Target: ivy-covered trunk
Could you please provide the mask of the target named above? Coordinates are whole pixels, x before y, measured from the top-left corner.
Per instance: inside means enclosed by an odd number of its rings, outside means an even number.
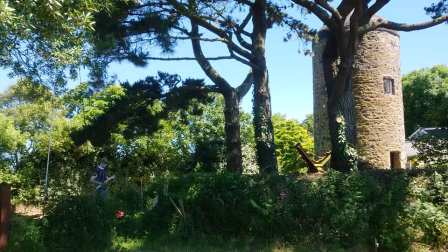
[[[272,116],[267,66],[266,67],[265,48],[265,44],[267,27],[266,8],[266,1],[262,0],[256,0],[252,7],[253,17],[253,31],[252,35],[253,51],[253,59],[251,59],[254,84],[253,114],[254,116],[253,122],[254,126],[256,147],[257,151],[257,161],[260,167],[260,172],[266,174],[277,173],[277,164],[275,152],[274,136],[272,120]]]
[[[223,93],[224,97],[225,105],[224,109],[225,127],[226,158],[227,159],[226,170],[241,173],[243,172],[242,157],[241,141],[240,132],[240,123],[239,102],[239,98],[237,93],[235,89],[232,89]]]
[[[330,35],[327,42],[323,57],[323,66],[328,97],[327,106],[329,129],[332,149],[331,164],[331,168],[345,172],[356,169],[357,158],[356,151],[354,148],[356,139],[356,125],[354,109],[354,101],[351,82],[352,76],[352,66],[353,58],[346,58],[342,59],[340,55],[345,54],[338,50],[338,43],[342,43],[340,37],[339,40],[334,36]]]
[[[354,145],[352,141],[356,138],[352,134],[355,132],[348,130],[347,122],[351,119],[347,116],[352,112],[352,107],[347,103],[343,102],[344,99],[340,99],[340,100],[328,105],[328,115],[330,136],[332,148],[331,163],[331,167],[336,170],[344,172],[348,172],[356,168],[356,152],[353,147]]]

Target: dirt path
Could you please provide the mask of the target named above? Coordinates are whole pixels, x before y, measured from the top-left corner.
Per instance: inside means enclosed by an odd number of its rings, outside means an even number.
[[[14,207],[14,212],[15,214],[24,216],[31,217],[37,219],[39,219],[43,216],[43,212],[42,207],[33,205],[29,205],[19,204]]]

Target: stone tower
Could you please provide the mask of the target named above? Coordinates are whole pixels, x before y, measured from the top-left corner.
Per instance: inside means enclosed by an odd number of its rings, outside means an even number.
[[[402,94],[402,87],[400,71],[400,39],[398,33],[389,30],[379,29],[365,34],[361,42],[355,60],[352,82],[352,91],[354,103],[354,113],[356,138],[355,143],[361,161],[373,167],[388,169],[393,168],[404,168],[406,163],[404,122],[404,116]],[[322,56],[326,43],[326,30],[320,32],[320,40],[313,44],[313,76],[315,143],[315,152],[319,155],[331,149],[331,143],[329,135],[327,108],[327,95],[322,62]]]

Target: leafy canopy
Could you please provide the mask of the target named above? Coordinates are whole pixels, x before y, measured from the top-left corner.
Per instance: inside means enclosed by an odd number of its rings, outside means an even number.
[[[76,66],[81,63],[86,52],[85,45],[93,29],[94,22],[93,13],[107,9],[110,1],[74,0],[44,0],[40,1],[28,0],[17,1],[9,0],[0,0],[0,67],[10,68],[12,76],[26,76],[41,84],[52,85],[60,89],[65,83],[67,75],[65,69],[69,65],[72,78],[75,73]]]
[[[411,134],[420,127],[440,127],[448,125],[448,116],[446,112],[448,109],[448,66],[439,65],[428,69],[423,69],[412,72],[403,77],[403,92],[406,134],[409,135]]]
[[[297,121],[292,119],[288,119],[284,116],[276,113],[272,118],[274,127],[277,161],[278,159],[278,165],[282,173],[299,173],[301,169],[307,167],[296,150],[295,144],[300,143],[307,152],[311,154],[313,153],[313,139],[307,129]]]

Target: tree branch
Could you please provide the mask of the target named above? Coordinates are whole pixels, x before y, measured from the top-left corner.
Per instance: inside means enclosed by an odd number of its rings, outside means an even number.
[[[334,18],[339,22],[343,21],[342,20],[342,17],[338,10],[334,8],[325,0],[316,0],[315,2],[326,10],[332,14],[333,18]]]
[[[338,44],[341,61],[338,66],[338,72],[336,78],[335,86],[329,98],[330,104],[333,104],[337,98],[341,97],[347,88],[348,83],[350,83],[346,80],[350,77],[353,70],[353,66],[354,56],[359,43],[360,36],[359,35],[359,24],[360,20],[364,15],[365,7],[361,1],[359,1],[350,19],[350,30],[347,38],[345,38],[341,41]]]
[[[384,28],[397,31],[403,31],[407,32],[412,31],[425,29],[441,24],[445,22],[448,22],[448,16],[442,16],[426,22],[424,22],[413,24],[398,23],[386,20],[379,18],[381,19],[374,20],[368,24],[361,27],[360,28],[360,33],[365,33],[374,30],[378,28]]]
[[[355,2],[355,0],[342,0],[340,4],[337,9],[344,19],[346,18],[346,16],[350,14],[354,8]]]
[[[166,61],[187,61],[196,60],[196,58],[194,57],[155,57],[145,56],[141,59],[147,60]],[[216,57],[205,57],[205,60],[209,60],[213,61],[220,60],[228,60],[235,59],[231,56],[218,56]],[[124,58],[119,58],[122,59]]]
[[[248,0],[236,0],[239,2],[243,4],[247,5],[251,7],[253,6],[253,3]]]
[[[178,91],[194,91],[209,92],[222,93],[222,90],[215,86],[195,86],[187,85],[189,86],[184,86],[176,87],[176,89],[172,91],[180,90]]]
[[[380,27],[397,31],[403,31],[407,32],[411,31],[420,30],[432,27],[448,21],[448,16],[441,16],[443,17],[436,18],[430,21],[419,23],[414,24],[410,24],[398,23],[390,21],[386,21],[380,24],[379,28]]]
[[[373,16],[386,5],[391,1],[389,0],[376,0],[376,2],[369,8],[368,9],[367,14],[369,18],[369,19]]]
[[[228,82],[212,67],[210,63],[204,55],[201,47],[200,40],[195,39],[199,36],[199,31],[198,24],[197,24],[192,20],[194,19],[190,19],[192,28],[191,32],[192,36],[193,36],[191,40],[194,54],[198,63],[205,73],[215,84],[216,85],[223,90],[227,89],[232,88]]]
[[[337,28],[337,24],[332,20],[330,16],[326,11],[326,10],[321,7],[315,3],[307,0],[291,0],[295,3],[303,7],[317,16],[325,25],[331,29],[335,29]]]
[[[174,8],[178,11],[183,15],[189,18],[198,25],[206,29],[222,38],[226,41],[225,43],[232,48],[235,52],[249,60],[253,57],[252,56],[249,52],[235,44],[231,39],[225,30],[223,30],[219,28],[208,22],[202,18],[190,12],[181,4],[178,1],[174,0],[168,0],[168,2],[172,4]]]
[[[236,29],[234,31],[235,34],[239,43],[245,48],[249,50],[252,50],[252,46],[250,43],[246,42],[242,36],[243,35],[248,36],[250,39],[251,35],[252,34],[244,30],[250,21],[252,17],[252,11],[249,11],[249,12],[244,19],[241,24],[237,25]]]
[[[251,67],[258,67],[249,61],[239,56],[228,46],[228,50],[231,56],[234,59],[242,63]]]
[[[226,41],[220,38],[206,38],[198,37],[194,39],[197,39],[201,41],[208,42],[219,42],[226,43]],[[190,36],[169,36],[169,38],[176,40],[189,40],[193,38]]]
[[[240,45],[247,49],[248,50],[252,50],[252,46],[249,42],[245,41],[243,37],[241,36],[241,32],[239,30],[235,30],[234,32]]]
[[[252,17],[252,13],[250,10],[249,12],[245,18],[244,19],[242,23],[238,25],[237,30],[240,31],[244,30],[247,25],[251,19]]]
[[[244,81],[236,88],[238,97],[240,101],[244,96],[245,96],[250,89],[253,84],[253,76],[252,72],[249,72],[246,77]]]

